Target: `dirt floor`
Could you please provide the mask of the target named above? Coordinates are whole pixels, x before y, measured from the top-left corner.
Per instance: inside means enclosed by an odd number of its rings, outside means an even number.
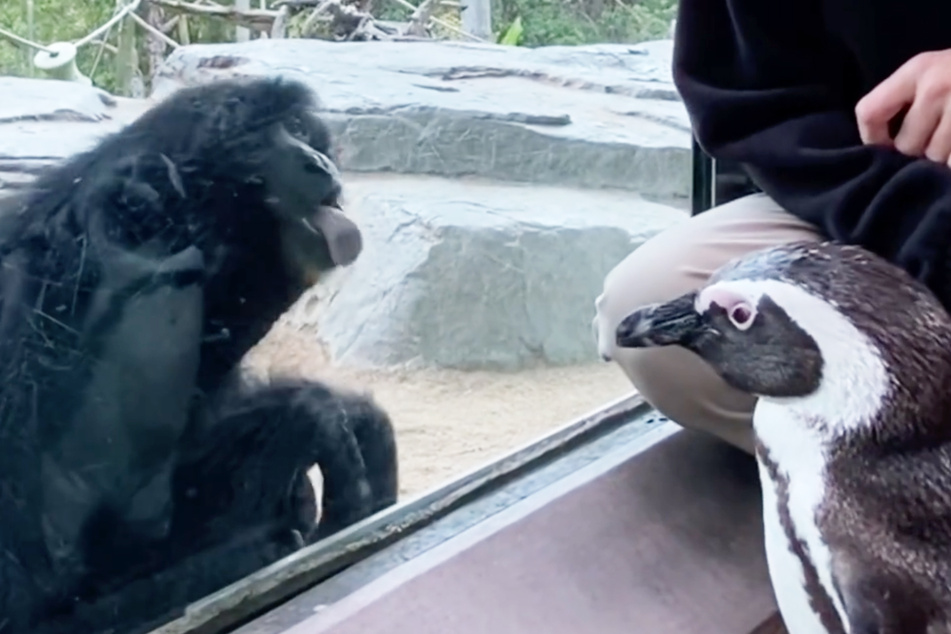
[[[545,368],[515,373],[469,372],[446,370],[364,370],[332,367],[322,347],[313,336],[279,324],[252,353],[251,366],[255,371],[270,370],[317,378],[354,390],[369,392],[391,415],[397,430],[401,475],[401,497],[414,496],[489,461],[566,423],[630,392],[632,387],[616,365],[602,363],[564,368]]]

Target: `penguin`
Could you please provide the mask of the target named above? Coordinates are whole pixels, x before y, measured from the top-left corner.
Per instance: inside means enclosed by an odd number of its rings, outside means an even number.
[[[789,634],[934,634],[951,631],[951,318],[930,290],[902,269],[860,247],[828,242],[797,242],[754,252],[722,266],[702,287],[669,301],[641,307],[621,320],[615,334],[618,346],[632,348],[677,345],[700,355],[729,385],[757,396],[753,419],[762,494],[766,559],[776,601]]]

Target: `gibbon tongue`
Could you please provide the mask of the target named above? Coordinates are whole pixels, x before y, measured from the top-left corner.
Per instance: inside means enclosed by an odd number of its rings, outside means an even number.
[[[362,250],[362,235],[356,224],[335,207],[321,206],[310,222],[313,228],[323,234],[327,242],[331,259],[336,265],[343,266],[349,265],[358,257]]]

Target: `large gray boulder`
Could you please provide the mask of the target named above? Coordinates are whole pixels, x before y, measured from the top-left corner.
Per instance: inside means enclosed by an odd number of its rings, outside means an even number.
[[[247,43],[183,46],[171,54],[155,80],[153,95],[160,98],[179,87],[239,75],[282,75],[304,80],[318,92],[342,150],[342,166],[347,171],[413,173],[446,176],[479,176],[492,179],[584,187],[614,187],[632,190],[648,197],[685,200],[690,191],[689,121],[670,79],[671,44],[667,41],[630,45],[528,48],[455,42],[403,42],[339,43],[314,40],[254,40]]]
[[[671,42],[534,49],[465,43],[333,43],[311,40],[259,40],[239,44],[192,46],[176,49],[159,73],[152,96],[162,97],[181,87],[236,76],[281,75],[303,80],[316,90],[340,148],[342,166],[348,173],[348,207],[366,232],[366,251],[352,267],[329,279],[301,301],[287,317],[293,324],[312,329],[339,363],[380,366],[413,363],[448,367],[514,369],[535,364],[568,364],[597,358],[589,321],[606,272],[644,240],[683,218],[690,191],[689,120],[671,81]]]
[[[365,232],[365,251],[354,265],[331,276],[300,301],[286,317],[291,324],[314,331],[339,363],[378,366],[417,364],[462,368],[516,369],[537,364],[565,364],[597,359],[590,322],[605,273],[646,239],[685,218],[690,185],[689,122],[670,80],[670,42],[533,49],[452,43],[335,43],[293,40],[260,40],[239,44],[180,47],[170,58],[157,79],[153,98],[162,98],[181,87],[235,75],[287,75],[304,80],[319,91],[324,115],[336,133],[345,172],[347,205]],[[92,88],[55,81],[0,78],[0,90],[12,97],[0,104],[0,194],[29,179],[35,169],[87,148],[143,111],[149,102],[117,99]]]
[[[0,197],[29,182],[38,171],[69,156],[89,148],[105,135],[118,130],[133,119],[147,107],[146,102],[115,97],[99,89],[72,82],[55,80],[6,77],[0,76],[0,141]]]
[[[685,218],[686,212],[644,200],[628,190],[581,190],[550,186],[491,183],[428,177],[350,176],[348,209],[365,233],[365,251],[355,264],[331,277],[302,299],[286,317],[292,325],[311,329],[324,342],[335,361],[358,366],[429,365],[456,368],[513,370],[541,364],[560,365],[597,360],[592,330],[593,302],[608,271],[647,238]]]

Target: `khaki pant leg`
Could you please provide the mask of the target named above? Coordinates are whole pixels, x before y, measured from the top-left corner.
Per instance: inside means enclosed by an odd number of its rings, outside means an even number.
[[[648,402],[671,420],[685,427],[709,432],[749,452],[753,452],[752,413],[755,399],[726,385],[707,364],[694,354],[681,348],[625,349],[616,347],[614,334],[619,322],[632,311],[644,304],[668,300],[702,285],[712,272],[733,258],[757,249],[798,240],[821,240],[816,228],[782,210],[772,199],[763,194],[752,194],[704,212],[650,239],[614,268],[605,278],[603,293],[597,298],[594,324],[602,357],[617,363]]]

